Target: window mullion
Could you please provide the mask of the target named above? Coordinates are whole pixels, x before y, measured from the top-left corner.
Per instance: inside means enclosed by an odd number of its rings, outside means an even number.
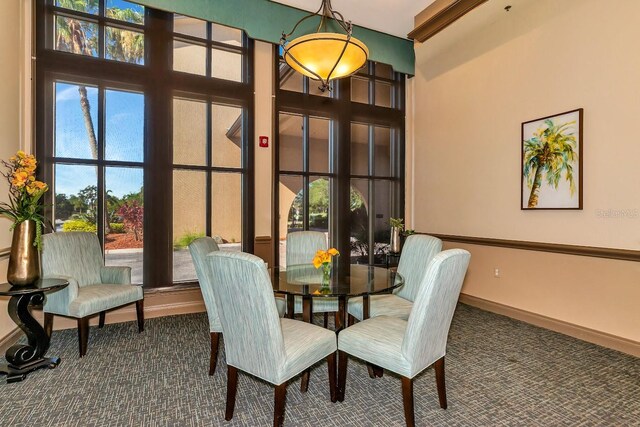
[[[309,115],[303,115],[303,148],[302,152],[303,158],[303,171],[304,175],[303,182],[303,230],[309,230],[309,186],[310,182],[309,175],[309,150],[310,152],[309,130],[310,120]]]
[[[213,191],[212,184],[213,173],[211,168],[212,166],[213,143],[212,138],[212,104],[209,100],[206,105],[206,148],[205,150],[207,170],[206,175],[206,190],[205,215],[206,219],[205,228],[205,234],[208,236],[212,236],[212,191]],[[208,26],[210,31],[211,24],[209,22]]]
[[[105,58],[106,52],[105,54],[106,46],[105,31],[104,18],[106,15],[105,0],[100,0],[99,5],[99,14],[98,37],[98,58]]]
[[[98,96],[97,115],[98,119],[97,128],[97,151],[98,157],[96,161],[97,188],[96,189],[97,204],[96,221],[98,238],[103,248],[104,249],[105,238],[105,224],[108,219],[105,214],[106,210],[105,173],[105,169],[102,163],[104,160],[104,147],[105,125],[105,89],[101,85],[98,89]],[[104,256],[104,251],[103,249],[103,258]]]

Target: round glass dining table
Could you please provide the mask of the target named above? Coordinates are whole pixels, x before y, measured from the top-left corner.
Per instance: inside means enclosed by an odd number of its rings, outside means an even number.
[[[338,315],[336,319],[336,330],[340,330],[346,326],[347,300],[352,297],[363,297],[364,318],[368,318],[369,308],[369,295],[388,293],[404,284],[404,278],[395,271],[384,268],[357,264],[350,264],[346,270],[341,270],[339,265],[335,265],[332,269],[330,279],[327,283],[323,284],[323,277],[322,268],[317,269],[311,264],[303,264],[299,265],[289,265],[286,269],[276,268],[270,269],[273,288],[275,293],[286,295],[287,303],[287,316],[292,318],[294,311],[294,300],[296,296],[302,297],[303,303],[303,319],[308,322],[312,322],[313,316],[313,298],[338,298]]]

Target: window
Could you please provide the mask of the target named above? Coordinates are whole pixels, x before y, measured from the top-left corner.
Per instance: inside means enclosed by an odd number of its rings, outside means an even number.
[[[253,248],[253,215],[248,215],[253,206],[252,151],[249,144],[253,131],[249,115],[253,110],[253,92],[251,75],[252,43],[242,31],[187,17],[159,11],[122,0],[36,0],[36,53],[38,64],[36,79],[36,153],[41,165],[40,178],[51,184],[46,214],[57,231],[83,230],[96,233],[104,249],[106,265],[131,265],[133,282],[150,287],[170,286],[174,283],[194,281],[196,277],[187,246],[195,238],[206,235],[215,237],[223,247],[251,252]]]
[[[176,71],[241,82],[243,79],[242,66],[245,50],[243,43],[243,32],[239,30],[189,17],[174,14],[173,59],[173,69]]]
[[[394,72],[388,65],[369,62],[351,78],[332,81],[332,90],[324,93],[314,91],[315,82],[293,71],[281,59],[276,62],[277,88],[276,92],[277,128],[276,154],[277,160],[277,179],[276,192],[274,235],[279,242],[277,258],[282,266],[285,262],[286,233],[302,230],[326,231],[332,245],[348,256],[340,257],[340,262],[384,263],[383,255],[388,251],[389,237],[389,218],[401,216],[404,209],[404,76]]]
[[[144,52],[145,40],[144,35],[145,7],[122,0],[108,0],[100,2],[93,0],[80,1],[74,0],[56,0],[52,9],[54,28],[53,48],[59,51],[137,64],[144,64]]]
[[[278,139],[279,153],[279,179],[278,190],[280,206],[279,234],[281,238],[280,265],[286,266],[285,245],[286,236],[290,231],[311,230],[329,233],[329,226],[331,202],[331,184],[334,176],[332,166],[330,145],[331,121],[325,118],[281,112],[279,116],[279,135]]]
[[[196,238],[208,235],[213,237],[221,249],[242,251],[242,222],[237,219],[242,216],[243,158],[243,124],[246,113],[242,107],[176,97],[173,101],[173,148],[174,152],[173,189],[174,206],[173,211],[173,276],[175,282],[196,280],[196,275],[187,245]]]

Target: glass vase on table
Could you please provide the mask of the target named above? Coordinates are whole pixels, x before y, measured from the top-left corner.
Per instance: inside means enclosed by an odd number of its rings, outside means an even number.
[[[332,262],[330,261],[322,264],[322,275],[321,290],[328,289],[329,289],[331,281]]]

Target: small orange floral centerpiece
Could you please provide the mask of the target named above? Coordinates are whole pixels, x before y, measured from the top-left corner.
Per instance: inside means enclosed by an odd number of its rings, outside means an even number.
[[[339,256],[340,254],[338,250],[334,248],[331,248],[327,250],[318,250],[315,255],[313,259],[313,264],[316,269],[322,267],[323,275],[322,285],[326,287],[329,283],[331,272],[332,258],[335,256]]]

